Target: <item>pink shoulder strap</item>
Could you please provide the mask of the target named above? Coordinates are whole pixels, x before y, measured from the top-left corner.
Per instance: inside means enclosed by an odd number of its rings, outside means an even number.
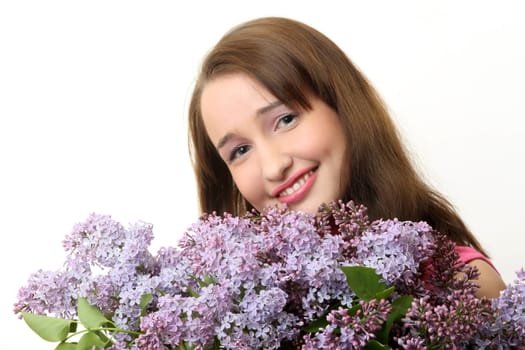
[[[485,256],[474,248],[466,246],[462,246],[456,245],[455,249],[459,256],[460,261],[465,263],[466,264],[474,260],[478,259],[482,260],[487,263],[496,271],[498,271],[490,260]]]

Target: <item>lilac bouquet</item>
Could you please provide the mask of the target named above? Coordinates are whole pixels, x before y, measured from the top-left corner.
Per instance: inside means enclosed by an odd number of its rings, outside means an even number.
[[[425,223],[388,220],[368,221],[365,207],[340,201],[321,206],[317,215],[275,208],[242,216],[206,214],[190,227],[175,247],[161,248],[155,256],[147,249],[153,238],[152,225],[140,222],[125,228],[109,216],[93,214],[83,223],[76,225],[63,242],[67,257],[63,267],[56,271],[36,271],[19,291],[14,311],[42,338],[57,343],[56,350],[105,349],[448,349],[497,349],[518,347],[525,344],[525,271],[495,299],[475,298],[477,270],[459,262],[454,243]]]

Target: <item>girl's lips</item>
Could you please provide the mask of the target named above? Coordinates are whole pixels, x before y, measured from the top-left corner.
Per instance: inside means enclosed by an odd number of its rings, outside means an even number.
[[[308,192],[313,185],[316,179],[317,174],[314,169],[310,169],[310,170],[302,173],[294,177],[292,181],[289,181],[278,189],[277,191],[274,191],[275,195],[281,203],[289,204],[297,202],[301,200]]]
[[[318,169],[316,168],[305,168],[296,172],[294,175],[289,178],[283,183],[274,189],[271,194],[274,197],[279,197],[282,193],[284,191],[291,187],[303,177],[309,173],[314,172]]]

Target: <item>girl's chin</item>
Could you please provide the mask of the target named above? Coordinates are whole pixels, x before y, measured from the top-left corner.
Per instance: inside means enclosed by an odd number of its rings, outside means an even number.
[[[319,206],[305,203],[301,204],[293,205],[288,205],[289,208],[295,211],[300,211],[305,212],[309,214],[315,214],[318,212]]]
[[[274,202],[271,202],[265,205],[265,207],[270,207],[287,208],[296,211],[300,211],[305,212],[309,214],[316,214],[318,211],[320,204],[315,204],[306,202],[285,204],[278,201]],[[257,208],[259,212],[260,212],[262,208]]]

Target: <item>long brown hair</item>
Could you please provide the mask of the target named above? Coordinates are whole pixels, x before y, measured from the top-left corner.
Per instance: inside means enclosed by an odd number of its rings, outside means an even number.
[[[202,90],[207,82],[224,74],[243,73],[257,80],[280,101],[289,105],[310,109],[308,94],[313,93],[337,112],[348,141],[347,149],[348,185],[342,199],[354,201],[367,206],[370,219],[397,217],[401,220],[425,221],[460,244],[472,246],[482,252],[482,247],[460,218],[450,203],[441,195],[426,184],[416,172],[401,142],[395,127],[379,95],[341,49],[322,33],[305,24],[291,19],[276,17],[266,17],[245,22],[226,33],[205,58],[191,100],[189,110],[189,125],[190,149],[196,177],[200,207],[203,212],[228,212],[238,216],[252,208],[237,189],[228,169],[207,135],[203,122],[200,106]]]

